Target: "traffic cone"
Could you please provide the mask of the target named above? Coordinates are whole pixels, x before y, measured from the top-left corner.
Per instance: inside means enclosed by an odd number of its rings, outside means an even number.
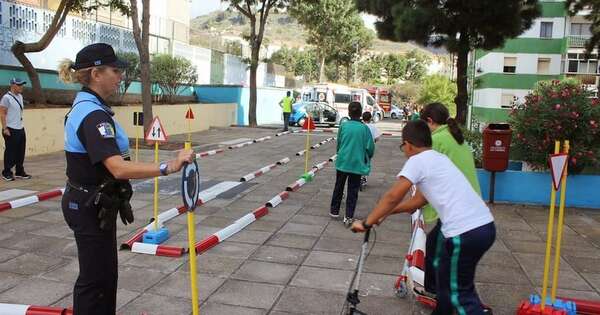
[[[314,123],[314,122],[310,116],[308,116],[305,120],[305,121],[302,127],[303,130],[314,130],[316,127]]]

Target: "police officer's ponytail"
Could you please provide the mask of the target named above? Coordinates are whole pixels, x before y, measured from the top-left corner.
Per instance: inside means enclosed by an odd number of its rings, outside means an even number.
[[[464,137],[462,132],[455,119],[451,118],[450,117],[448,109],[443,104],[435,102],[437,103],[431,103],[425,106],[421,112],[420,117],[421,119],[426,121],[429,117],[435,124],[442,125],[447,124],[450,132],[459,145],[464,143]]]
[[[59,78],[62,82],[67,83],[77,83],[81,84],[85,86],[89,85],[91,79],[91,75],[92,67],[76,70],[73,69],[74,61],[67,59],[63,59],[58,66],[58,70]],[[95,68],[102,70],[106,68],[103,66],[99,66]]]

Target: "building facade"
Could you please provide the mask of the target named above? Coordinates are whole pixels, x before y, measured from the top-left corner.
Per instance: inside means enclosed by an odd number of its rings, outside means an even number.
[[[586,11],[572,17],[568,16],[564,1],[540,1],[542,15],[534,21],[532,27],[516,38],[508,40],[502,48],[489,51],[474,51],[471,55],[475,60],[470,69],[472,73],[470,114],[472,121],[487,122],[507,121],[510,108],[515,103],[522,102],[538,81],[576,77],[597,95],[598,87],[598,55],[594,50],[587,60],[584,56],[584,44],[591,36],[590,29],[591,23],[585,19]]]

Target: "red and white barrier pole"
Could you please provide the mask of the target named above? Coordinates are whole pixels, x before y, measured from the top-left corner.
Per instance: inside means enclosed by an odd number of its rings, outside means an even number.
[[[217,150],[212,150],[198,153],[196,154],[196,158],[201,158],[218,154],[219,153],[223,153],[224,151],[224,149],[215,149]]]
[[[140,242],[134,242],[131,248],[132,252],[152,255],[156,256],[173,257],[180,257],[187,252],[185,248],[170,246],[161,245],[144,243]]]
[[[252,141],[255,143],[262,142],[268,140],[272,139],[271,138],[271,136],[266,136],[261,138],[255,139]]]
[[[12,209],[25,206],[42,201],[46,200],[63,195],[65,190],[64,187],[60,189],[53,190],[51,191],[45,192],[35,195],[14,200],[8,202],[0,203],[0,212],[6,210]]]
[[[300,156],[304,155],[307,151],[308,150],[303,150],[298,152],[297,151],[296,156]]]
[[[265,205],[261,207],[256,209],[253,212],[249,213],[237,220],[232,224],[216,232],[210,236],[206,238],[195,244],[196,252],[198,255],[204,252],[230,237],[261,217],[268,214],[268,209]]]
[[[329,162],[333,162],[336,161],[337,158],[337,154],[334,155],[329,158]]]
[[[275,163],[264,167],[258,170],[253,173],[248,174],[242,177],[240,180],[242,182],[248,181],[260,176],[268,172],[274,168],[279,164]]]
[[[412,227],[414,232],[414,237],[412,251],[406,258],[409,262],[409,267],[410,279],[423,286],[424,284],[425,257],[426,239],[426,234],[424,230],[424,225],[420,211],[413,212],[411,219],[412,221]]]
[[[275,162],[279,165],[284,165],[290,162],[290,158],[286,157],[287,158],[284,158],[280,160],[277,162]]]
[[[228,147],[229,149],[233,149],[240,148],[250,145],[254,143],[254,141],[246,141],[248,142],[244,142],[234,145]]]
[[[329,161],[325,161],[314,165],[313,168],[320,170],[322,169],[329,164]]]
[[[287,199],[288,197],[289,199],[289,195],[288,191],[283,191],[276,196],[274,197],[266,203],[266,206],[269,207],[277,207],[282,201]]]
[[[36,306],[28,305],[12,304],[0,303],[0,314],[5,315],[62,315],[66,314],[66,309],[61,307],[54,307]]]
[[[282,136],[293,132],[291,131],[287,131],[283,132],[280,132],[275,135],[275,136],[279,136],[277,137]]]
[[[305,184],[306,184],[306,180],[303,178],[301,178],[297,180],[292,184],[286,187],[286,191],[296,191]]]

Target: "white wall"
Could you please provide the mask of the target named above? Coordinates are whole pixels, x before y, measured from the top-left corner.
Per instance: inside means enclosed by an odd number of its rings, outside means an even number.
[[[245,85],[249,84],[247,77],[247,65],[238,57],[228,54],[224,54],[224,84],[239,85]]]
[[[209,49],[188,45],[184,43],[174,41],[173,46],[173,55],[183,57],[191,61],[196,68],[198,76],[197,84],[210,84],[211,56],[211,50]]]
[[[483,70],[476,75],[480,75],[488,73],[503,73],[504,61],[504,57],[517,57],[516,74],[537,74],[537,64],[538,58],[550,58],[550,68],[548,74],[552,74],[556,75],[561,73],[561,55],[557,54],[530,54],[491,52],[478,60],[476,64],[477,69]]]
[[[552,39],[559,39],[564,37],[565,25],[565,17],[556,17],[554,18],[539,18],[534,21],[531,28],[527,30],[518,37],[521,38],[540,38],[540,34],[541,22],[553,22]]]
[[[524,102],[526,96],[531,90],[513,89],[500,89],[488,88],[486,89],[479,89],[475,90],[474,95],[474,105],[479,107],[494,108],[501,108],[502,96],[504,94],[510,94],[516,96],[518,102]]]

